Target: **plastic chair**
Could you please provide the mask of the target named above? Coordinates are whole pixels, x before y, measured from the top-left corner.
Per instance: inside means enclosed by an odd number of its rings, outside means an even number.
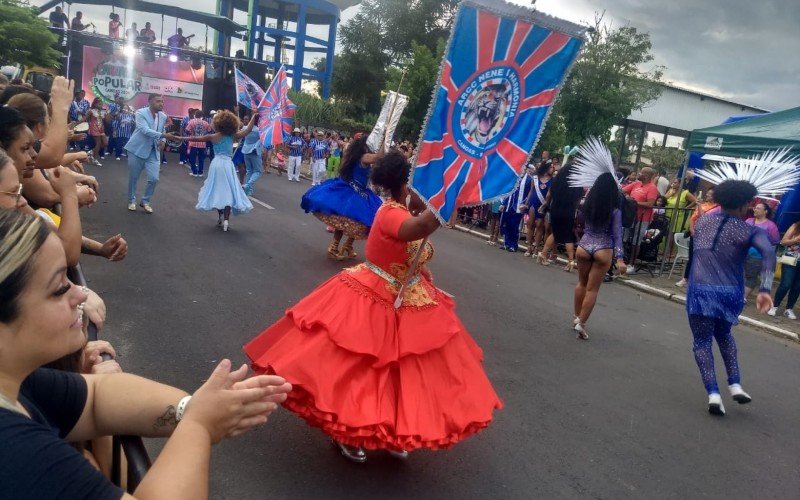
[[[679,261],[688,262],[689,260],[689,238],[683,235],[685,234],[676,232],[673,237],[674,237],[674,242],[677,248],[677,253],[674,260],[669,275],[670,279],[676,266]]]

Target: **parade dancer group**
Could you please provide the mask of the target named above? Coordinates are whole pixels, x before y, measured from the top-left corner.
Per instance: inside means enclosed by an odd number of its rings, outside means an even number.
[[[770,198],[784,193],[800,182],[800,156],[789,157],[787,149],[765,153],[755,158],[737,159],[734,165],[724,163],[696,172],[697,177],[714,184],[714,199],[719,209],[707,212],[698,219],[694,226],[686,303],[688,322],[694,338],[694,355],[708,398],[708,411],[715,415],[725,415],[725,410],[716,378],[712,345],[716,341],[726,369],[729,394],[739,404],[748,404],[753,399],[742,389],[736,343],[731,331],[744,307],[745,299],[744,266],[749,250],[754,247],[761,255],[761,279],[756,304],[758,310],[766,314],[773,305],[770,295],[776,261],[775,249],[766,231],[755,225],[746,224],[745,219],[755,198]],[[573,326],[580,339],[588,339],[585,325],[594,306],[603,277],[615,256],[621,273],[626,269],[622,254],[620,198],[610,152],[595,138],[581,148],[570,177],[570,186],[589,189],[583,210],[587,228],[577,250],[579,278],[575,291],[575,317]]]
[[[302,197],[301,206],[334,230],[327,254],[337,260],[355,259],[354,240],[366,239],[366,262],[336,275],[287,312],[286,316],[247,344],[246,351],[257,370],[281,374],[296,387],[285,406],[332,437],[346,458],[359,462],[366,460],[365,449],[384,449],[400,457],[417,448],[443,449],[487,426],[493,410],[502,406],[480,365],[480,350],[455,316],[451,298],[433,285],[425,264],[433,253],[427,242],[421,251],[420,243],[439,226],[435,218],[407,188],[409,166],[404,154],[369,151],[366,135],[354,140],[344,152],[337,177],[323,182],[329,143],[319,133],[308,143],[296,131],[285,141],[290,150],[288,180],[299,181],[299,164],[306,148],[312,151],[312,187]],[[715,375],[712,344],[716,340],[726,368],[730,395],[740,405],[752,400],[742,388],[736,346],[731,330],[744,306],[743,266],[751,246],[761,252],[761,283],[756,305],[764,313],[773,306],[769,295],[776,258],[774,248],[764,231],[743,221],[754,198],[780,195],[800,181],[797,159],[782,151],[697,172],[697,176],[714,184],[714,198],[719,207],[695,221],[686,304],[689,325],[694,338],[694,355],[707,395],[710,414],[726,414]],[[601,282],[615,260],[621,274],[626,272],[622,246],[622,198],[609,150],[594,138],[581,147],[577,158],[562,169],[552,185],[561,182],[571,207],[578,192],[585,192],[583,211],[586,230],[575,251],[578,270],[572,327],[579,339],[588,340],[587,323],[597,300]],[[247,197],[261,172],[262,150],[253,115],[246,127],[229,111],[217,112],[210,134],[191,137],[198,143],[212,142],[215,156],[198,199],[197,210],[217,210],[222,231],[228,231],[230,213],[245,213],[253,208]],[[181,138],[164,133],[163,99],[153,95],[149,106],[136,112],[137,128],[125,147],[129,154],[129,209],[135,210],[135,186],[142,169],[148,172],[148,185],[140,205],[151,214],[150,198],[156,186],[161,142]],[[554,202],[549,169],[523,173],[514,191],[502,204],[505,231],[516,230],[529,205],[544,213]],[[234,140],[240,140],[247,170],[245,186],[238,181],[232,161]],[[457,384],[474,388],[467,395],[443,381],[456,376],[466,378]],[[347,393],[358,394],[362,404],[347,403]],[[369,186],[380,188],[388,201],[384,202]],[[420,266],[411,265],[418,250],[422,257]],[[400,294],[404,305],[395,310],[392,305]],[[422,215],[410,214],[414,202]],[[452,366],[462,366],[455,376]]]

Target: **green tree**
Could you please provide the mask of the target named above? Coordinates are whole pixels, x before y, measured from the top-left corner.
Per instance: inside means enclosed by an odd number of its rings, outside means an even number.
[[[414,42],[412,46],[412,58],[405,70],[405,76],[402,69],[395,67],[389,68],[385,91],[397,90],[401,80],[400,93],[409,96],[409,102],[399,123],[397,133],[399,137],[406,138],[416,141],[418,137],[432,99],[432,93],[437,80],[441,60],[445,47],[445,41],[441,39],[434,53],[425,45]]]
[[[34,66],[55,67],[60,65],[61,53],[54,49],[53,45],[57,43],[58,37],[49,30],[46,20],[38,17],[36,8],[30,6],[26,1],[18,0],[0,0],[0,61],[7,64],[19,63],[26,66]]]
[[[440,41],[447,39],[458,4],[458,0],[416,0],[411,2],[404,0],[363,0],[357,15],[340,28],[340,39],[344,48],[353,52],[359,52],[368,47],[381,49],[389,58],[395,64],[412,55],[415,43],[425,45],[431,52],[435,52]],[[380,40],[380,47],[376,47],[376,40]]]
[[[646,104],[659,96],[661,91],[660,83],[663,68],[657,67],[647,70],[641,68],[653,60],[649,35],[629,26],[612,28],[602,22],[602,17],[598,16],[592,31],[581,55],[574,66],[564,85],[554,111],[563,117],[569,143],[579,143],[591,136],[600,136],[608,141],[611,128],[629,115],[632,111],[641,109]]]
[[[665,169],[670,173],[675,173],[683,163],[685,155],[684,151],[678,148],[672,147],[666,147],[662,148],[654,139],[650,145],[646,145],[643,149],[643,156],[649,159],[654,167],[660,167]]]

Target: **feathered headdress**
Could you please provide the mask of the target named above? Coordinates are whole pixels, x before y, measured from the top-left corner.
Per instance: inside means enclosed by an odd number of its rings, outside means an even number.
[[[573,169],[568,179],[570,187],[591,188],[598,177],[602,174],[607,172],[612,174],[616,179],[612,156],[608,148],[597,137],[590,137],[578,150],[578,157],[573,164]]]
[[[762,198],[774,199],[773,197],[784,193],[795,187],[800,181],[800,155],[789,155],[790,147],[774,150],[746,158],[737,158],[732,163],[726,162],[719,162],[707,169],[695,171],[695,175],[704,180],[716,185],[728,180],[740,180],[748,182],[755,186],[758,192],[758,196]]]

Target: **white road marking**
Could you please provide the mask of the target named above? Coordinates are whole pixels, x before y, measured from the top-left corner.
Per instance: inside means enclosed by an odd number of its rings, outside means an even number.
[[[254,202],[262,206],[267,209],[272,210],[276,209],[275,208],[266,203],[251,196],[248,196],[249,199]]]

